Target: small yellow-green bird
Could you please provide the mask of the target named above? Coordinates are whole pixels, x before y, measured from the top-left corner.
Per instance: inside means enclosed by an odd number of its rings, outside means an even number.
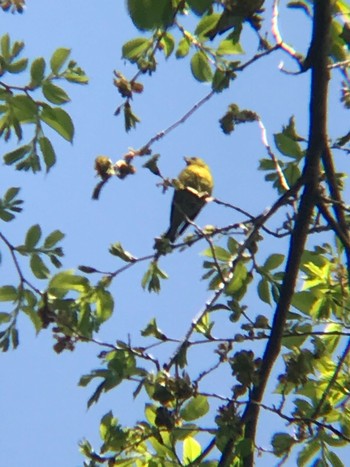
[[[168,239],[173,243],[178,236],[182,234],[189,225],[188,218],[192,222],[206,203],[206,199],[212,194],[213,188],[213,180],[211,172],[207,164],[202,159],[195,157],[184,157],[185,161],[187,165],[180,173],[177,180],[179,183],[176,187],[172,202],[170,218],[170,227],[163,237]]]

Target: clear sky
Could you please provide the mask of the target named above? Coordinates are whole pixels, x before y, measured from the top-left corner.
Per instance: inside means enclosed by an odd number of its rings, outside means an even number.
[[[140,148],[153,136],[176,121],[211,89],[206,85],[196,82],[191,75],[187,60],[159,59],[159,69],[155,75],[142,77],[145,91],[134,99],[134,110],[142,120],[136,131],[125,133],[122,118],[112,115],[121,100],[112,82],[114,68],[131,78],[136,71],[120,57],[123,42],[139,35],[126,14],[124,2],[108,0],[97,2],[82,0],[37,0],[29,3],[23,15],[2,14],[1,34],[8,32],[13,40],[24,40],[26,45],[23,55],[32,59],[41,55],[48,59],[57,47],[72,48],[72,56],[91,78],[88,86],[64,85],[73,100],[65,107],[75,122],[76,134],[72,145],[51,134],[59,161],[50,174],[15,173],[11,167],[2,166],[0,172],[1,194],[10,186],[21,186],[25,203],[23,213],[14,221],[5,225],[4,232],[14,244],[23,242],[24,232],[33,224],[40,223],[45,234],[57,228],[66,233],[64,268],[76,268],[79,264],[91,265],[107,271],[116,269],[122,264],[108,253],[109,244],[118,241],[135,256],[151,254],[154,239],[168,227],[171,193],[162,194],[155,176],[142,168],[143,161],[136,162],[138,172],[124,181],[113,180],[105,187],[98,202],[90,200],[96,181],[93,167],[96,154],[106,154],[116,161],[131,148]],[[131,424],[142,417],[142,400],[132,401],[132,384],[126,384],[102,397],[99,403],[87,411],[86,403],[94,387],[80,388],[76,385],[80,376],[99,366],[97,345],[80,344],[73,353],[56,354],[52,349],[53,342],[50,332],[44,331],[37,336],[27,318],[19,319],[20,343],[19,349],[1,355],[0,424],[0,467],[81,467],[84,461],[78,452],[78,442],[85,437],[98,447],[98,426],[100,418],[111,409],[123,424]],[[281,73],[278,68],[280,60],[285,60],[285,67],[295,71],[295,64],[280,52],[252,66],[236,80],[228,91],[216,96],[185,123],[153,146],[154,152],[162,154],[159,164],[164,176],[175,177],[183,167],[183,155],[200,155],[210,164],[215,180],[215,197],[239,205],[254,215],[259,214],[274,201],[275,193],[264,181],[264,174],[257,170],[259,158],[267,156],[256,124],[242,125],[230,136],[223,135],[217,122],[231,102],[258,113],[266,126],[270,143],[291,115],[295,115],[298,132],[307,136],[309,75],[292,76]],[[202,258],[199,254],[206,246],[202,243],[184,254],[176,253],[161,259],[161,266],[170,275],[160,295],[151,295],[141,289],[140,281],[148,265],[142,263],[119,277],[112,289],[116,305],[115,315],[102,329],[98,339],[113,343],[116,339],[140,341],[139,332],[154,316],[164,332],[180,338],[210,294],[201,278]],[[305,53],[311,26],[301,12],[289,13],[296,23],[286,20],[281,6],[281,31],[287,41]],[[206,207],[198,219],[200,225],[211,224],[221,226],[242,220],[237,213],[213,204]],[[331,114],[330,129],[344,135],[348,127],[344,112],[340,108]],[[0,269],[1,284],[16,277],[13,270],[8,270],[9,259],[5,253]],[[244,35],[243,46],[248,52],[256,47],[255,36],[249,32]],[[337,109],[338,87],[331,91],[331,109]],[[0,140],[2,154],[15,146],[15,140],[6,144]],[[260,438],[263,445],[268,446],[269,437],[267,432]],[[275,248],[274,241],[265,246],[264,254]],[[343,170],[347,170],[347,162],[339,157]],[[202,358],[199,354],[196,358],[199,371]]]

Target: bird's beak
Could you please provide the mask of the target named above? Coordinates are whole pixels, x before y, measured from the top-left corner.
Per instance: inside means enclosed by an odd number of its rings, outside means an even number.
[[[188,157],[184,157],[184,160],[188,166],[190,163],[190,158]]]

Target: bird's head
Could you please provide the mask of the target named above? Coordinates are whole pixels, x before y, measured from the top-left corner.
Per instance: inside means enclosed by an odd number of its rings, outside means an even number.
[[[207,167],[207,165],[203,160],[203,159],[196,157],[184,157],[184,159],[186,163],[186,165],[195,165],[203,167]]]

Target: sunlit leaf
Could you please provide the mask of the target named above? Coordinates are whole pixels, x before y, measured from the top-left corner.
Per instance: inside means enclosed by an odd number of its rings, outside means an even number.
[[[110,292],[102,288],[98,288],[96,292],[96,315],[100,322],[104,322],[109,319],[113,312],[114,306],[114,301],[112,296]]]
[[[67,93],[61,88],[55,85],[50,81],[45,81],[42,86],[42,90],[45,97],[48,101],[54,104],[62,104],[66,103],[70,101],[70,99]]]
[[[85,277],[77,275],[70,271],[65,271],[55,275],[50,281],[49,286],[49,290],[53,290],[56,289],[60,290],[67,291],[71,290],[79,292],[86,292],[90,287],[88,279]]]
[[[13,62],[7,66],[7,71],[14,74],[19,73],[23,71],[27,68],[28,63],[28,59],[24,58],[20,59],[20,60]]]
[[[200,443],[190,436],[186,438],[185,439],[183,443],[183,460],[185,464],[186,465],[193,462],[201,453],[201,447]]]
[[[46,279],[50,276],[50,272],[41,258],[38,254],[33,254],[32,256],[31,254],[30,265],[31,269],[36,278],[41,279]]]
[[[195,30],[195,34],[202,40],[208,40],[208,37],[205,35],[208,33],[212,30],[217,23],[221,15],[217,13],[212,13],[214,14],[207,15],[202,17]]]
[[[52,166],[56,163],[56,155],[53,147],[50,141],[47,137],[42,137],[40,138],[39,139],[39,143],[40,149],[43,155],[44,160],[46,167],[47,172],[49,171]]]
[[[45,238],[44,242],[43,247],[48,249],[54,247],[57,243],[63,239],[65,235],[60,231],[58,230],[56,230],[52,232]]]
[[[202,82],[206,82],[211,81],[213,75],[207,56],[201,51],[194,54],[191,60],[191,70],[193,75],[198,81]]]
[[[66,48],[58,48],[53,54],[50,60],[50,65],[52,72],[56,75],[60,72],[63,66],[67,60],[70,54],[71,50]]]
[[[32,146],[30,145],[24,145],[26,146],[22,146],[11,152],[7,153],[3,156],[4,161],[6,165],[11,165],[22,159],[25,156],[32,150]]]
[[[31,79],[30,86],[33,88],[40,86],[44,78],[45,74],[45,70],[46,64],[44,58],[40,57],[33,61],[30,72],[31,74]]]
[[[141,38],[136,38],[129,41],[124,44],[122,48],[122,56],[132,62],[137,61],[138,59],[150,46],[151,45],[149,39],[139,37]]]
[[[70,142],[72,142],[74,134],[74,126],[71,118],[67,112],[62,109],[57,107],[53,108],[47,105],[45,105],[40,115],[43,122],[44,122],[52,128],[65,139]]]
[[[195,420],[205,415],[209,410],[209,404],[207,398],[204,396],[198,396],[191,398],[181,410],[181,416],[184,420],[189,421]]]
[[[18,291],[14,286],[10,285],[0,286],[0,301],[5,302],[11,302],[16,300],[18,296]]]
[[[130,16],[135,26],[141,30],[151,30],[160,27],[165,28],[170,25],[173,19],[173,13],[172,2],[167,0],[127,0],[127,5]]]
[[[29,251],[33,249],[38,243],[41,237],[42,233],[41,228],[39,224],[36,224],[29,228],[26,235],[25,240],[25,246]]]

